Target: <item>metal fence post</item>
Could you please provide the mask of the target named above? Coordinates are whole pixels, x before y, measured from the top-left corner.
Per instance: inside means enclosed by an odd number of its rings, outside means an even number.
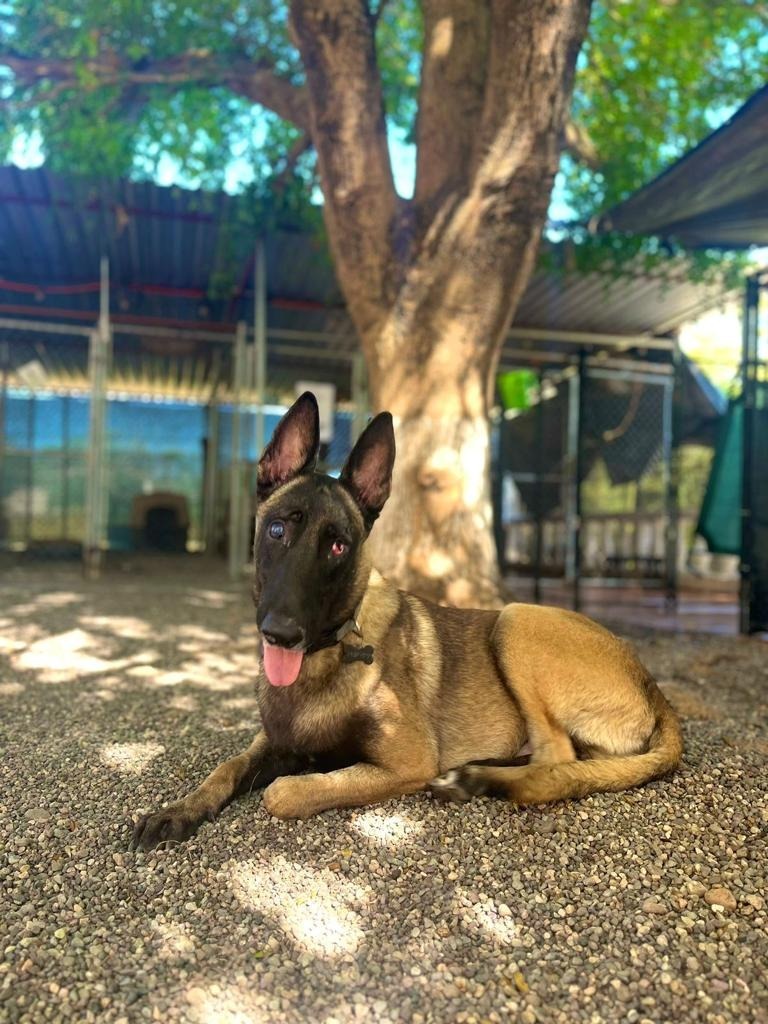
[[[213,395],[207,407],[206,419],[207,423],[203,493],[203,540],[206,553],[210,553],[214,550],[216,537],[216,501],[218,477],[219,435],[219,427],[220,419],[218,402]]]
[[[109,263],[107,257],[102,257],[100,263],[100,310],[97,328],[90,333],[89,350],[90,403],[89,438],[86,483],[86,523],[84,543],[84,571],[89,578],[96,578],[100,574],[106,542],[108,503],[108,494],[106,448],[106,425],[107,387],[112,340],[109,306]]]
[[[5,495],[6,457],[6,424],[7,416],[6,412],[9,368],[10,364],[10,347],[8,341],[2,341],[0,345],[0,551],[8,539],[6,534],[10,525],[6,518],[4,509]]]
[[[740,570],[740,630],[744,635],[752,632],[753,546],[753,482],[752,477],[754,469],[754,420],[758,363],[758,322],[759,288],[758,277],[747,277],[743,317],[742,390],[743,414]]]
[[[543,550],[543,482],[542,478],[543,468],[544,412],[544,370],[540,369],[538,373],[538,398],[536,410],[535,440],[536,462],[536,471],[534,487],[535,522],[534,547],[534,603],[540,604],[542,595],[541,582]]]
[[[662,453],[664,477],[665,524],[666,602],[668,609],[676,610],[678,595],[679,476],[679,451],[678,447],[679,429],[679,417],[678,408],[680,403],[676,401],[676,392],[681,383],[680,369],[681,355],[678,340],[675,336],[673,355],[673,376],[664,382]]]
[[[566,545],[565,576],[572,586],[572,604],[574,610],[579,610],[581,603],[580,583],[581,563],[581,470],[583,375],[584,377],[585,356],[582,350],[575,371],[569,379],[568,392],[568,408],[566,454],[567,475],[566,482],[567,487],[565,524],[566,528]]]
[[[242,533],[243,483],[242,436],[242,415],[243,385],[246,372],[247,357],[246,348],[246,323],[240,320],[237,325],[234,343],[232,380],[232,422],[230,476],[228,550],[229,574],[231,579],[240,579],[244,562]]]

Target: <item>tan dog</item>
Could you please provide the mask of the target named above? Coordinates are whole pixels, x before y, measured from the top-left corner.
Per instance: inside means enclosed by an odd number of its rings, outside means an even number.
[[[499,612],[443,608],[397,589],[371,568],[364,543],[388,496],[395,453],[391,416],[381,413],[365,429],[338,480],[314,472],[319,442],[317,404],[308,392],[285,414],[259,463],[254,595],[263,650],[256,688],[263,726],[248,749],[217,768],[194,793],[137,823],[133,843],[140,850],[186,838],[239,795],[266,786],[262,799],[268,812],[282,818],[304,818],[330,808],[367,805],[430,787],[440,797],[462,800],[483,792],[502,796],[517,804],[541,803],[636,786],[676,768],[683,750],[678,718],[630,646],[584,616],[553,608],[513,603]],[[528,764],[513,764],[526,743],[533,750]]]

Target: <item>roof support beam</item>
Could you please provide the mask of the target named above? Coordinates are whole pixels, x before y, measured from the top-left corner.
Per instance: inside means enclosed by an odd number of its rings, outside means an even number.
[[[544,341],[571,344],[623,348],[641,348],[671,351],[674,349],[674,340],[646,334],[634,335],[561,330],[551,330],[544,328],[513,327],[508,331],[508,338],[515,340]]]

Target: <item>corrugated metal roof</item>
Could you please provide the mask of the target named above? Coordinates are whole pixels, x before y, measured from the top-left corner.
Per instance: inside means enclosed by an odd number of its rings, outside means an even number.
[[[729,248],[741,248],[753,245],[768,245],[768,84],[736,112],[731,119],[652,181],[606,214],[599,222],[599,229],[658,235],[675,239],[684,245]]]
[[[111,316],[124,334],[130,330],[137,337],[116,343],[116,360],[133,358],[131,345],[144,333],[144,356],[159,357],[157,337],[150,347],[146,339],[158,326],[199,339],[197,358],[211,359],[209,340],[200,335],[231,337],[238,319],[252,320],[254,243],[259,226],[251,199],[131,182],[84,182],[42,169],[26,170],[0,166],[0,318],[38,319],[81,326],[94,323],[99,301],[99,260],[103,253],[110,260]],[[679,261],[666,278],[543,271],[535,274],[519,306],[507,351],[526,343],[537,348],[588,332],[628,339],[667,332],[719,301],[722,289],[690,283]],[[291,349],[303,346],[301,358],[306,362],[310,346],[318,356],[344,366],[344,357],[358,348],[323,238],[295,231],[265,231],[270,358],[291,365]]]
[[[626,335],[661,335],[673,330],[722,300],[724,290],[721,286],[698,284],[690,280],[682,263],[678,262],[665,274],[621,274],[537,272],[533,277],[519,305],[513,327]]]

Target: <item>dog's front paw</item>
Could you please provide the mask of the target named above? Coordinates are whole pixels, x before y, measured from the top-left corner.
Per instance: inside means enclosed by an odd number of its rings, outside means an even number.
[[[178,844],[185,841],[193,835],[203,821],[212,820],[210,815],[193,812],[185,805],[184,801],[179,801],[155,813],[142,816],[136,823],[131,843],[131,849],[145,852],[165,845]]]
[[[443,801],[460,802],[466,802],[474,796],[483,794],[487,789],[482,774],[482,766],[466,765],[458,769],[454,769],[432,780],[429,784],[430,791],[435,798]]]
[[[268,786],[264,791],[262,799],[265,809],[273,816],[282,819],[308,818],[314,811],[308,799],[307,784],[307,779],[302,777],[284,776],[277,779]]]

